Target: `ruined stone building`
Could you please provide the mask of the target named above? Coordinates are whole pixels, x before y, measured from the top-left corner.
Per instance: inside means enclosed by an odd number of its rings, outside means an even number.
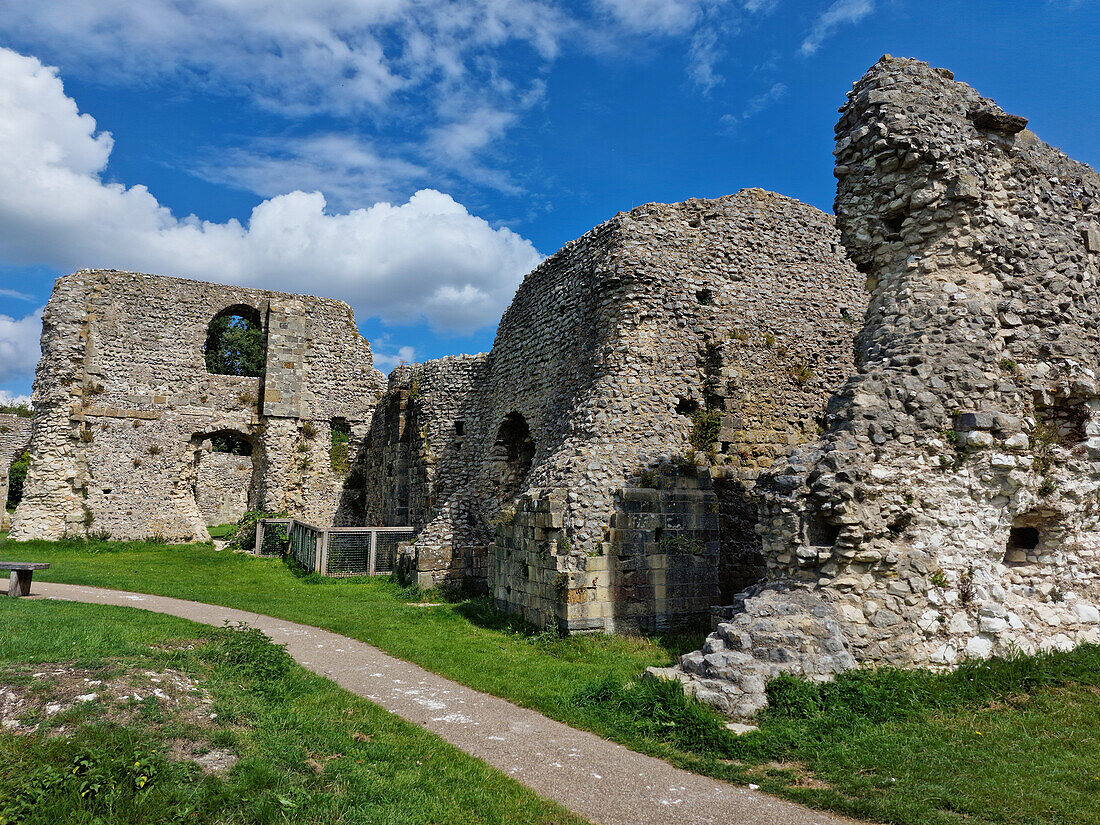
[[[338,301],[114,271],[81,271],[58,280],[43,317],[43,355],[35,378],[33,451],[24,496],[14,518],[11,538],[52,538],[93,533],[122,538],[208,539],[207,526],[232,521],[249,509],[288,510],[307,520],[328,521],[336,508],[344,475],[331,464],[331,431],[346,432],[352,442],[366,431],[385,378],[374,369],[369,346],[358,333],[349,306]],[[259,332],[261,370],[225,369],[243,374],[210,373],[206,346],[217,321],[226,319]]]
[[[0,413],[0,530],[7,530],[10,526],[6,506],[9,490],[9,474],[12,463],[28,450],[30,440],[31,426],[31,419],[12,414]]]
[[[651,629],[707,613],[763,574],[752,490],[757,472],[817,432],[815,419],[829,395],[852,370],[851,340],[865,305],[862,277],[844,255],[832,219],[814,208],[762,190],[747,190],[726,198],[640,207],[616,217],[566,246],[527,276],[502,320],[490,354],[429,362],[393,374],[355,468],[356,493],[346,494],[349,522],[424,525],[415,546],[421,583],[467,580],[485,585],[498,605],[532,621],[575,630]]]
[[[101,530],[116,536],[194,538],[249,506],[282,509],[319,524],[413,526],[418,534],[403,555],[406,574],[422,583],[472,586],[532,622],[573,630],[654,630],[716,614],[721,621],[705,645],[668,672],[702,698],[734,714],[760,707],[766,679],[785,670],[819,679],[862,662],[948,666],[962,658],[1100,641],[1100,401],[1097,279],[1100,275],[1100,176],[1039,140],[1025,125],[940,68],[885,56],[851,90],[837,126],[835,219],[797,201],[760,190],[623,212],[562,248],[526,277],[501,322],[491,352],[402,367],[383,380],[343,303],[115,272],[81,272],[60,280],[44,317],[44,353],[36,381],[32,467],[12,536],[55,536]],[[228,312],[250,319],[267,336],[261,377],[214,375],[203,364],[214,320]],[[332,460],[333,433],[343,433],[353,456],[347,468]],[[230,435],[252,448],[218,452]]]

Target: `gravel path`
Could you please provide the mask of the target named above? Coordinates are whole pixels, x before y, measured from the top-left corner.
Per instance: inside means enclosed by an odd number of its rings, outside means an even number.
[[[466,687],[391,656],[367,644],[331,632],[246,611],[171,598],[81,586],[34,582],[32,595],[72,601],[128,606],[168,614],[219,627],[227,620],[245,622],[262,630],[306,667],[399,716],[429,730],[468,753],[487,762],[539,794],[600,825],[836,825],[853,821],[835,815],[818,812],[757,792],[680,770],[658,759],[642,755],[589,733],[577,730],[506,701]]]

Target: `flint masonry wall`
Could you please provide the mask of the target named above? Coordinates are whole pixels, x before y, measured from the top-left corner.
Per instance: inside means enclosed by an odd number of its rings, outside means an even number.
[[[763,686],[745,677],[790,670],[820,677],[860,661],[898,665],[950,665],[963,657],[1067,647],[1100,639],[1100,529],[1097,492],[1100,481],[1100,387],[1097,382],[1100,251],[1100,176],[1027,132],[1025,118],[1010,115],[943,70],[914,60],[884,58],[854,86],[837,127],[837,222],[851,257],[867,276],[871,297],[866,323],[857,337],[857,370],[830,404],[824,435],[798,449],[763,480],[763,545],[770,578],[802,595],[777,599],[772,589],[745,600],[700,652],[685,658],[680,673],[703,698],[734,712],[761,704]],[[779,616],[805,628],[782,639],[773,632]]]
[[[218,510],[212,501],[230,495],[220,514],[229,517],[240,510],[242,489],[247,489],[247,507],[289,511],[308,521],[330,523],[344,478],[332,470],[329,458],[329,426],[334,418],[349,422],[354,441],[367,433],[374,405],[385,385],[346,305],[337,301],[124,272],[87,270],[59,279],[43,316],[43,356],[35,376],[32,457],[24,498],[14,517],[12,539],[55,538],[96,532],[127,539],[155,535],[174,540],[206,539],[206,527]],[[263,378],[208,374],[203,351],[211,319],[228,307],[246,307],[260,316],[266,336],[267,368]],[[243,472],[223,477],[221,464],[231,460],[209,451],[211,435],[234,433],[252,446],[252,470],[246,484]]]
[[[831,218],[810,207],[762,190],[746,190],[727,198],[647,205],[619,215],[571,243],[527,276],[501,322],[491,354],[429,363],[393,375],[358,476],[368,481],[364,521],[403,517],[419,528],[420,581],[439,583],[487,568],[487,586],[498,605],[535,621],[576,630],[657,627],[703,615],[721,598],[720,577],[744,587],[764,571],[756,535],[753,485],[760,470],[818,431],[814,417],[851,368],[853,325],[863,314],[862,278],[843,256]],[[690,442],[700,421],[714,466]],[[369,479],[388,479],[372,491]],[[721,552],[720,534],[732,536]]]
[[[5,506],[9,489],[9,474],[11,464],[29,448],[31,425],[30,419],[12,414],[0,414],[0,528],[5,530],[10,527],[8,514]]]

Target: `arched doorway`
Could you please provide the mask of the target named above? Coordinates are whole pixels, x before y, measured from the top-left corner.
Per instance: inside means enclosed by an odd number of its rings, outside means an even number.
[[[196,434],[191,440],[195,463],[193,488],[197,506],[207,526],[235,523],[248,511],[257,509],[259,497],[257,466],[259,451],[251,438],[243,433],[231,430],[223,430],[212,433]]]

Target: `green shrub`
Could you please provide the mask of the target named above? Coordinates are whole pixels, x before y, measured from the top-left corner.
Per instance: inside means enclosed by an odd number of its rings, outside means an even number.
[[[228,548],[249,552],[253,550],[255,546],[257,526],[257,522],[262,519],[272,519],[289,518],[289,514],[285,511],[281,512],[250,511],[245,513],[237,523],[237,528],[227,543]],[[283,540],[287,539],[284,533]]]
[[[569,700],[574,706],[598,708],[614,716],[628,717],[636,731],[645,738],[669,743],[685,750],[704,755],[723,757],[732,754],[734,736],[725,728],[723,718],[694,698],[687,696],[678,681],[648,678],[624,684],[613,676],[608,675],[582,685]]]
[[[24,451],[11,465],[9,471],[9,485],[6,506],[10,508],[17,506],[22,499],[24,490],[26,476],[28,471],[30,456],[29,451]]]
[[[286,653],[285,646],[275,644],[260,630],[243,623],[227,621],[225,627],[213,631],[214,644],[206,651],[207,658],[216,665],[227,669],[249,680],[253,689],[260,692],[271,691],[290,670],[294,660]]]
[[[697,450],[706,452],[712,450],[719,437],[722,418],[722,411],[718,409],[707,408],[697,410],[692,413],[692,427],[690,437],[690,444]]]

